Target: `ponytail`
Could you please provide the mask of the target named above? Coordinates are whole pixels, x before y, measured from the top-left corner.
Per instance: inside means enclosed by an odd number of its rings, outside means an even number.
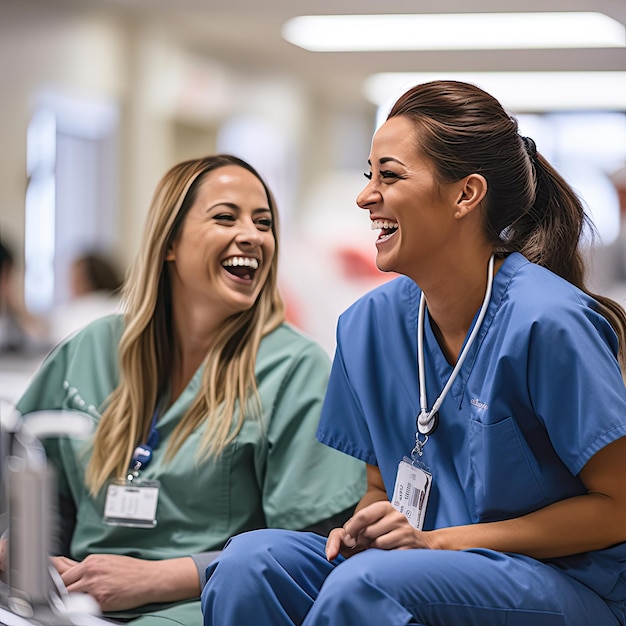
[[[618,359],[626,379],[626,312],[617,302],[607,297],[591,292],[586,286],[586,266],[579,244],[586,227],[593,236],[594,232],[593,225],[586,214],[581,201],[572,189],[542,155],[537,153],[530,155],[534,170],[536,187],[535,201],[530,210],[523,214],[507,231],[507,248],[511,247],[522,253],[529,261],[545,267],[574,285],[598,302],[597,310],[608,320],[619,339]]]

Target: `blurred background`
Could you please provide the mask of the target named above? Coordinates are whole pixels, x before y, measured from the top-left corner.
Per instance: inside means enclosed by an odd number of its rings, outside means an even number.
[[[80,261],[95,257],[111,276],[123,274],[136,253],[143,222],[156,182],[175,161],[217,152],[235,153],[257,167],[276,194],[281,215],[282,285],[290,320],[332,352],[337,315],[361,294],[390,277],[376,270],[374,240],[366,213],[357,208],[354,200],[364,181],[371,136],[393,99],[411,84],[431,78],[459,77],[475,82],[498,97],[584,200],[599,234],[588,246],[593,288],[626,303],[626,235],[621,225],[626,203],[626,0],[617,0],[415,0],[389,0],[383,5],[365,0],[41,0],[0,0],[0,239],[6,245],[11,271],[0,283],[9,284],[11,303],[0,305],[0,397],[17,398],[37,364],[54,343],[95,314],[117,309],[108,283],[78,276]],[[340,25],[336,43],[331,41],[334,24],[321,25],[321,42],[305,32],[297,17],[355,14],[378,14],[370,24]],[[491,23],[485,13],[536,12],[553,19],[544,26],[540,16],[513,15],[507,27]],[[582,43],[569,38],[576,32],[565,11],[583,17]],[[400,25],[387,25],[380,13],[404,15]],[[410,25],[408,14],[434,18],[425,25]],[[470,12],[476,20],[457,26],[455,15]],[[375,38],[390,34],[392,51]],[[408,29],[409,42],[402,42],[403,31]]]

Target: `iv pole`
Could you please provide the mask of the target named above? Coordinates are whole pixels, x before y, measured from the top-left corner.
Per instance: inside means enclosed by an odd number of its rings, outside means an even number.
[[[98,617],[100,611],[96,601],[86,594],[67,593],[59,575],[49,562],[52,539],[58,521],[56,507],[52,498],[54,476],[47,462],[45,452],[40,439],[53,436],[72,436],[85,438],[92,430],[92,421],[81,412],[65,411],[41,411],[22,416],[12,408],[7,416],[0,409],[0,514],[8,510],[8,557],[6,565],[6,583],[0,582],[0,626],[103,626],[112,624]]]

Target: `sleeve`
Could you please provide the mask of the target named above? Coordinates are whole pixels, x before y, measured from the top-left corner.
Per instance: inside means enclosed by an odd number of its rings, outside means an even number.
[[[347,373],[343,356],[341,336],[339,332],[336,352],[321,414],[317,437],[321,442],[329,446],[372,465],[377,465],[377,461],[368,427],[364,417],[360,402],[355,393]]]
[[[365,465],[359,461],[320,443],[315,436],[329,372],[329,359],[325,352],[316,344],[309,344],[299,353],[283,380],[278,393],[268,428],[268,456],[262,489],[264,511],[268,527],[280,527],[294,529],[301,529],[344,510],[359,501],[365,491]]]
[[[194,554],[190,555],[197,569],[200,582],[200,589],[204,588],[207,580],[206,574],[206,570],[209,564],[215,560],[221,553],[221,551],[212,551]]]
[[[617,337],[606,319],[589,307],[570,308],[542,323],[533,325],[529,349],[529,390],[534,409],[546,428],[553,446],[572,474],[577,475],[589,459],[603,447],[626,434],[626,390],[617,358]]]
[[[66,393],[63,384],[65,379],[68,359],[68,344],[61,344],[50,353],[44,360],[24,393],[17,403],[17,409],[23,415],[34,411],[45,410],[52,410],[64,408],[63,403]]]

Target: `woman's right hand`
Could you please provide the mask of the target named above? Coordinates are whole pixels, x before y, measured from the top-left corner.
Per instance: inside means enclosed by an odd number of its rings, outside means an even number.
[[[65,557],[52,557],[52,563],[59,573],[68,592],[80,592],[89,594],[97,601],[102,611],[119,611],[132,609],[145,604],[159,602],[174,602],[199,597],[201,590],[197,570],[194,562],[189,556],[163,560],[146,560],[123,555],[103,554],[91,554],[81,562]]]

